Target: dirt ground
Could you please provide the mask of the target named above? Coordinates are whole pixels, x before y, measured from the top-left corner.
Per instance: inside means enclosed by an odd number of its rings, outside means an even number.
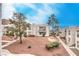
[[[15,38],[11,36],[11,37],[3,35],[2,38],[2,40],[13,41],[14,39]]]
[[[52,49],[51,51],[46,50],[45,46],[48,42],[48,38],[47,40],[48,37],[28,37],[23,39],[23,43],[21,44],[20,45],[19,41],[16,42],[2,49],[6,49],[10,51],[11,53],[16,54],[32,54],[38,56],[69,56],[69,54],[68,53],[62,45],[61,43],[59,48]],[[28,46],[31,46],[31,48],[28,48]],[[51,38],[52,38],[52,37],[51,36]]]

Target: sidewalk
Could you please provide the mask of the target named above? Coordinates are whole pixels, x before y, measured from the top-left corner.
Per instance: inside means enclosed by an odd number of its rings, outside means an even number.
[[[2,48],[1,56],[3,56],[14,55],[8,51],[9,50],[3,49]]]
[[[6,49],[2,49],[1,56],[34,56],[36,55],[28,54],[13,54],[7,50]]]
[[[57,37],[61,43],[68,53],[72,56],[76,56],[76,54],[72,51],[71,50],[68,46],[64,43],[63,42],[59,37]]]

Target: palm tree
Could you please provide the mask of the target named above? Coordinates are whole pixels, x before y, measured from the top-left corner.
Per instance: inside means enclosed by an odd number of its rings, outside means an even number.
[[[57,32],[59,31],[59,23],[56,18],[54,14],[53,14],[49,17],[48,24],[48,25],[52,27],[53,34],[54,33],[56,32],[58,34]]]
[[[12,23],[15,24],[16,29],[15,30],[16,35],[20,37],[20,42],[22,45],[22,36],[24,32],[25,32],[27,27],[27,23],[26,23],[25,19],[28,19],[21,13],[14,13],[12,19],[13,17],[13,19]]]

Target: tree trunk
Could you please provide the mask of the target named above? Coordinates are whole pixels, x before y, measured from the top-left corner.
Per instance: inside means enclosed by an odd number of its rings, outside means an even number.
[[[20,37],[20,44],[22,44],[22,34]]]

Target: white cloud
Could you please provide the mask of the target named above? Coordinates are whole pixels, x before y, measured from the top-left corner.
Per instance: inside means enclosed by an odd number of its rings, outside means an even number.
[[[31,8],[36,11],[38,9],[35,7],[36,6],[30,3],[26,3],[28,4],[22,4],[25,5]]]
[[[48,5],[50,4],[43,4],[44,6],[44,11],[48,13],[46,14],[59,14],[59,13],[56,7],[55,8],[56,4],[52,4],[52,8],[51,6]]]
[[[40,10],[44,11],[42,12],[48,14],[53,13],[52,9],[48,6],[49,5],[44,3],[43,5],[45,6]],[[25,5],[31,8],[36,11],[40,12],[41,11],[37,9],[35,5],[29,3],[27,4],[22,4]]]
[[[39,9],[37,15],[35,16],[28,17],[31,19],[32,23],[34,23],[38,24],[38,23],[42,24],[45,17],[45,12],[44,14],[43,10]]]
[[[3,18],[7,19],[12,17],[13,13],[15,10],[15,8],[11,5],[13,4],[8,3],[10,4],[6,3],[3,3],[2,6],[2,18]]]
[[[54,11],[50,8],[51,7],[47,5],[49,4],[43,4],[44,6],[44,10],[47,14],[54,13]]]
[[[42,8],[37,9],[35,5],[31,4],[27,3],[29,4],[22,4],[29,7],[38,12],[37,13],[35,16],[32,16],[26,15],[30,21],[30,22],[34,23],[38,23],[36,24],[41,23],[39,24],[44,23],[42,22],[46,19],[44,18],[53,13],[57,13],[57,10],[52,9],[48,4],[42,4],[45,6]],[[2,12],[2,16],[3,14],[2,18],[8,18],[12,17],[13,12],[16,11],[12,4],[3,4],[2,7],[3,5]],[[17,3],[16,5],[18,5]],[[29,21],[28,20],[28,22],[29,22]]]
[[[29,17],[32,21],[32,23],[37,23],[35,24],[41,23],[39,24],[45,23],[42,21],[45,21],[45,17],[46,17],[51,14],[55,12],[53,11],[52,10],[47,4],[42,4],[45,6],[41,9],[39,9],[37,10],[36,8],[37,12],[38,12],[37,15]],[[35,7],[33,6],[34,7],[30,6],[35,10]]]

